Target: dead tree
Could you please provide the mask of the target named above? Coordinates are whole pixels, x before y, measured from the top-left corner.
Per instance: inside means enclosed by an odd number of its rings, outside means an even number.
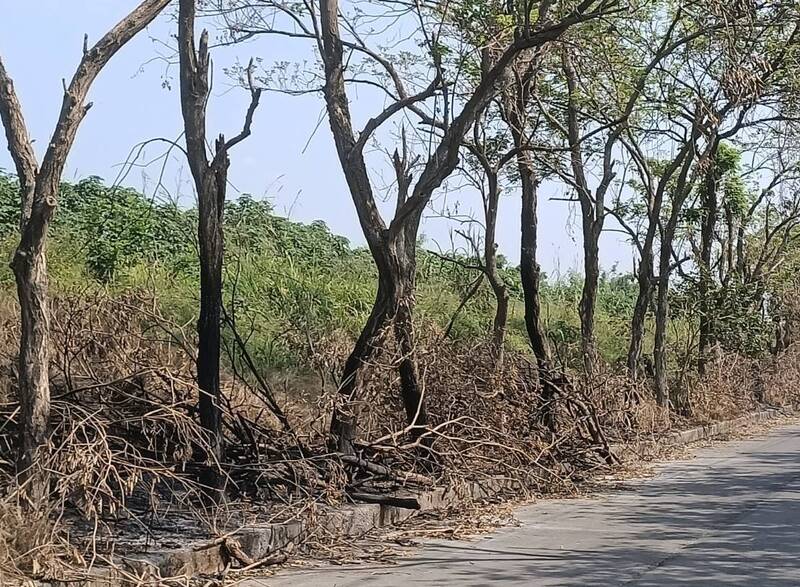
[[[253,116],[259,103],[261,90],[254,88],[250,79],[251,100],[241,132],[227,141],[221,133],[215,141],[213,155],[209,161],[206,144],[206,110],[209,98],[211,61],[208,49],[208,33],[204,30],[200,36],[199,47],[195,47],[195,22],[196,0],[181,0],[179,6],[178,37],[180,72],[181,106],[184,123],[187,157],[198,199],[198,235],[200,266],[200,313],[197,325],[198,347],[196,366],[197,380],[200,393],[198,411],[201,425],[208,432],[209,454],[203,455],[203,460],[216,462],[202,468],[201,482],[212,488],[220,489],[220,478],[215,472],[224,455],[220,385],[221,322],[223,295],[222,273],[224,249],[223,216],[226,194],[230,149],[250,135]]]
[[[42,448],[47,444],[50,407],[49,375],[50,337],[46,244],[48,228],[57,204],[61,175],[81,122],[93,104],[85,101],[91,86],[97,76],[117,51],[151,22],[168,4],[170,0],[144,0],[90,48],[85,37],[82,58],[70,83],[65,86],[60,114],[40,167],[33,150],[20,105],[11,79],[0,61],[0,112],[12,158],[18,175],[21,199],[20,240],[12,260],[21,311],[21,334],[19,358],[19,397],[21,405],[21,431],[17,469],[24,477],[33,475],[31,468],[39,459]],[[46,489],[46,480],[43,476],[39,481],[31,480],[32,495]]]

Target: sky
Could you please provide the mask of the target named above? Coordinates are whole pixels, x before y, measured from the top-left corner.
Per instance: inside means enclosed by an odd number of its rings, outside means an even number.
[[[82,124],[67,163],[64,179],[75,180],[93,175],[152,193],[159,182],[172,197],[193,198],[183,153],[160,142],[147,144],[133,166],[124,164],[140,144],[160,137],[173,141],[180,139],[182,127],[176,66],[169,64],[175,24],[171,8],[146,30],[122,48],[94,82],[88,99],[94,104]],[[243,192],[271,200],[277,213],[301,222],[324,220],[333,232],[346,236],[356,245],[365,243],[338,161],[319,95],[291,96],[269,92],[262,97],[252,128],[253,134],[231,153],[229,198]],[[37,155],[42,155],[57,118],[63,93],[62,79],[70,80],[80,58],[84,32],[92,44],[137,4],[135,0],[0,0],[3,17],[0,21],[0,54],[14,82]],[[298,62],[310,57],[299,40],[273,38],[267,43],[255,42],[236,47],[213,49],[214,81],[208,116],[208,136],[239,133],[250,95],[227,80],[222,69],[255,56],[264,60]],[[550,275],[562,275],[581,267],[580,220],[574,205],[549,200],[566,195],[563,186],[543,184],[540,195],[540,265]],[[519,198],[512,190],[502,199],[498,227],[498,250],[515,264],[519,258]],[[422,228],[427,248],[450,248],[453,224],[438,217],[434,211],[445,206],[444,196],[435,196]],[[601,262],[605,269],[617,264],[622,272],[632,267],[632,248],[611,231],[601,239]],[[458,202],[460,211],[480,216],[479,199],[467,188],[448,191],[446,204]],[[377,96],[362,92],[350,94],[355,115],[364,118],[383,107]],[[4,142],[0,137],[0,169],[14,170]]]

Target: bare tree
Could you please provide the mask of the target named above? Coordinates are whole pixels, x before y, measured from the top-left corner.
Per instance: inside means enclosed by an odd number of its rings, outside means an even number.
[[[22,408],[20,449],[17,467],[21,474],[29,475],[42,447],[47,443],[50,397],[48,368],[50,336],[46,245],[48,228],[57,203],[61,175],[81,122],[91,107],[85,100],[95,78],[118,50],[151,22],[168,4],[170,0],[144,0],[90,48],[85,37],[83,55],[71,82],[65,88],[60,115],[39,168],[19,102],[11,79],[0,61],[0,115],[5,129],[9,150],[16,167],[21,192],[21,237],[12,262],[21,309],[21,333],[19,363],[19,397]],[[40,492],[45,486],[43,482],[31,482]]]
[[[465,145],[472,157],[462,164],[462,171],[481,194],[483,213],[482,224],[484,233],[482,242],[471,233],[458,232],[469,242],[476,263],[470,267],[480,271],[489,283],[496,300],[494,318],[492,324],[492,343],[495,363],[498,367],[503,361],[510,301],[509,287],[502,275],[498,264],[497,225],[501,194],[503,190],[502,175],[506,166],[515,161],[516,153],[514,149],[498,149],[497,144],[505,144],[505,138],[496,134],[503,131],[496,128],[497,118],[493,109],[487,108],[485,112],[479,113],[474,124],[471,139],[465,141]]]
[[[219,462],[224,454],[220,391],[221,320],[223,297],[222,273],[224,250],[223,215],[227,188],[227,174],[230,163],[229,150],[250,135],[253,116],[260,99],[261,89],[254,89],[250,79],[251,99],[241,132],[227,141],[221,133],[214,143],[214,151],[210,161],[207,154],[206,125],[206,110],[209,98],[211,61],[208,49],[208,33],[204,30],[201,35],[199,45],[195,48],[195,22],[196,0],[179,0],[178,38],[180,69],[181,106],[184,123],[187,156],[198,199],[198,234],[200,265],[200,314],[197,326],[198,348],[196,367],[199,391],[199,415],[201,424],[209,434],[211,453],[204,459]],[[214,466],[205,466],[202,481],[211,488],[219,489],[220,481]],[[252,62],[247,71],[252,72]]]
[[[549,22],[549,3],[542,3],[538,23],[528,26],[502,53],[466,100],[459,114],[441,125],[442,131],[438,144],[425,163],[412,190],[410,175],[406,174],[407,181],[398,182],[398,198],[394,217],[387,228],[378,211],[363,154],[363,146],[376,127],[401,110],[430,97],[443,81],[439,72],[425,91],[410,96],[400,84],[396,88],[400,99],[370,121],[357,138],[354,132],[346,90],[343,55],[344,45],[340,34],[338,0],[323,0],[320,4],[320,26],[325,77],[324,93],[330,123],[340,160],[368,243],[379,272],[378,294],[370,317],[345,365],[340,390],[345,399],[345,408],[334,415],[332,429],[341,451],[352,451],[356,420],[351,408],[358,370],[371,354],[376,337],[386,324],[392,323],[403,356],[399,366],[402,395],[408,419],[418,435],[427,423],[427,416],[422,399],[415,356],[412,322],[416,241],[422,214],[433,193],[457,166],[459,150],[469,128],[494,95],[496,85],[521,52],[553,41],[572,25],[590,19],[607,10],[616,3],[585,0],[556,22]]]

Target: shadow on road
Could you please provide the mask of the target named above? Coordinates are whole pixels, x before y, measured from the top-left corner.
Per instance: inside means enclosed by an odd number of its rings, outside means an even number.
[[[308,585],[549,585],[582,586],[628,585],[646,587],[673,585],[800,586],[800,429],[784,429],[764,441],[741,443],[740,452],[730,449],[718,457],[709,449],[697,460],[667,465],[660,476],[633,485],[634,491],[613,492],[593,500],[584,499],[541,503],[519,512],[524,527],[500,530],[495,536],[472,543],[437,543],[426,545],[419,554],[392,567],[338,569],[335,582],[309,574]]]

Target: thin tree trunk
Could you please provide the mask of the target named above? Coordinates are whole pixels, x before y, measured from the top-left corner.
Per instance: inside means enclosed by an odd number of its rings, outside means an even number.
[[[537,194],[538,184],[529,153],[521,148],[524,144],[521,119],[517,114],[517,109],[510,112],[510,126],[515,143],[518,149],[517,160],[521,184],[521,236],[520,263],[521,283],[524,301],[526,330],[538,366],[539,378],[542,391],[542,421],[551,432],[555,433],[556,425],[552,403],[558,394],[546,336],[541,326],[540,279],[540,268],[537,260],[538,232]]]
[[[598,243],[593,230],[585,230],[584,245],[584,279],[581,298],[579,305],[579,310],[581,326],[581,347],[584,367],[584,371],[588,376],[594,372],[597,360],[596,342],[594,332],[596,303],[599,278],[599,250]],[[590,225],[593,229],[593,221]]]
[[[736,272],[735,261],[735,231],[736,233],[735,219],[733,211],[729,205],[725,205],[727,233],[726,246],[727,268],[725,276],[723,281],[727,283]]]
[[[712,164],[706,174],[702,192],[702,203],[703,215],[701,231],[701,249],[699,290],[700,302],[698,365],[698,371],[701,375],[705,374],[709,348],[712,340],[713,320],[712,314],[711,289],[713,281],[711,266],[712,254],[717,212],[717,180],[715,167],[712,153]]]
[[[661,245],[659,253],[659,276],[657,288],[656,314],[655,319],[654,361],[656,396],[658,404],[665,407],[669,405],[669,393],[667,363],[667,330],[669,318],[669,288],[672,265],[673,242],[684,201],[689,192],[689,188],[683,188],[680,197],[673,199],[673,208],[663,232]],[[685,172],[689,169],[686,165],[679,181],[679,185],[685,183]]]
[[[594,372],[597,360],[596,342],[594,333],[595,311],[599,278],[599,240],[605,219],[604,200],[605,193],[613,177],[611,151],[617,134],[613,133],[606,142],[604,155],[603,174],[600,184],[593,195],[586,177],[580,132],[579,109],[577,99],[579,81],[577,72],[572,61],[569,50],[565,49],[562,53],[562,64],[568,90],[567,113],[567,138],[570,149],[570,165],[572,169],[574,183],[580,205],[583,241],[584,279],[579,306],[579,314],[581,326],[581,347],[584,370],[587,377]]]
[[[229,149],[250,135],[253,115],[259,103],[260,92],[250,84],[251,102],[246,114],[242,131],[227,142],[222,134],[216,139],[213,158],[209,161],[206,144],[206,112],[210,88],[211,62],[208,50],[208,33],[204,30],[200,37],[199,46],[195,47],[195,0],[181,0],[179,5],[178,36],[180,71],[181,109],[184,122],[187,158],[194,182],[198,200],[198,231],[200,274],[200,311],[197,325],[198,347],[196,370],[199,393],[198,408],[200,424],[207,433],[208,447],[200,447],[202,466],[199,480],[210,489],[209,497],[216,501],[223,497],[223,477],[217,473],[224,456],[224,446],[220,382],[221,322],[223,295],[222,275],[224,248],[223,215],[226,196]]]
[[[664,407],[668,406],[669,393],[667,371],[667,361],[666,338],[669,310],[668,292],[669,286],[669,273],[663,273],[663,268],[658,280],[655,325],[654,356],[655,384],[656,398],[658,404]]]
[[[640,262],[637,274],[638,292],[631,320],[631,331],[629,348],[627,358],[627,365],[629,376],[634,380],[639,380],[639,367],[642,353],[647,312],[652,295],[653,285],[652,281],[653,265],[652,249],[645,250]]]
[[[496,308],[492,328],[492,345],[496,367],[500,367],[503,361],[509,306],[509,299],[508,288],[498,273],[497,260],[496,228],[497,222],[500,192],[496,173],[487,171],[488,181],[488,194],[485,213],[486,229],[484,248],[484,266],[486,274],[496,300]]]
[[[521,282],[524,297],[525,317],[526,330],[535,356],[541,368],[549,368],[550,355],[546,337],[541,326],[540,279],[540,269],[537,259],[538,229],[537,202],[537,183],[530,168],[530,161],[523,161],[520,166],[522,189],[521,234],[520,264]]]

